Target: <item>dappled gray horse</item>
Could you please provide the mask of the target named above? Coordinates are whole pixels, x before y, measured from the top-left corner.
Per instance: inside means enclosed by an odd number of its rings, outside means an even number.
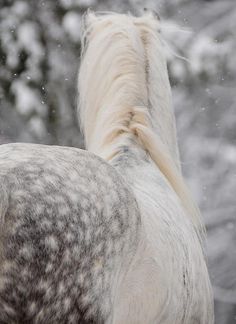
[[[175,130],[175,121],[171,107],[171,97],[164,52],[160,32],[160,21],[150,13],[142,17],[114,14],[89,14],[85,17],[82,41],[82,60],[79,77],[80,109],[80,119],[88,152],[75,148],[26,144],[9,144],[0,146],[0,323],[12,324],[21,323],[54,324],[58,323],[167,324],[209,324],[213,323],[212,297],[208,274],[202,249],[202,238],[204,231],[198,211],[187,190],[181,174]]]

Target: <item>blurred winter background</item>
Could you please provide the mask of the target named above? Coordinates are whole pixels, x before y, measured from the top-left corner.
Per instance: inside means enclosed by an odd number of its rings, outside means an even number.
[[[161,16],[163,21],[163,33],[169,44],[168,57],[170,74],[173,91],[173,100],[176,113],[179,142],[181,152],[183,171],[192,190],[201,208],[208,232],[207,252],[212,281],[214,285],[216,324],[236,324],[236,148],[236,33],[236,0],[230,0],[158,0],[154,1],[122,0],[118,1],[98,0],[0,0],[0,143],[15,142],[30,142],[83,147],[83,140],[79,130],[76,115],[77,87],[76,82],[80,51],[80,28],[82,15],[88,7],[97,10],[113,10],[121,12],[136,12],[145,7],[155,9]],[[183,55],[187,60],[176,57]]]

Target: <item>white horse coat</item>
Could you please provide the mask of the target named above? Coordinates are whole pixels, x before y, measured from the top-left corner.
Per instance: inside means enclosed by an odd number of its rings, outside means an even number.
[[[126,15],[111,14],[99,15],[90,14],[86,16],[83,38],[82,62],[79,75],[80,117],[88,152],[72,148],[25,144],[9,144],[0,146],[0,323],[21,323],[54,324],[59,323],[154,324],[213,324],[213,306],[210,282],[201,243],[203,229],[197,208],[192,201],[181,175],[174,117],[171,107],[171,95],[162,43],[159,32],[159,21],[151,14],[138,18]]]

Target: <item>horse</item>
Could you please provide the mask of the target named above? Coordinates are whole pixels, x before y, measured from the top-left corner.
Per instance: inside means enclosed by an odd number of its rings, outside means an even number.
[[[186,186],[181,171],[174,114],[172,109],[171,92],[159,19],[156,15],[150,12],[138,17],[127,14],[88,12],[83,19],[81,62],[78,79],[79,103],[79,117],[87,151],[76,148],[21,143],[3,144],[0,148],[0,323],[15,324],[97,323],[114,324],[209,324],[213,323],[213,297],[203,247],[205,232],[199,211]]]

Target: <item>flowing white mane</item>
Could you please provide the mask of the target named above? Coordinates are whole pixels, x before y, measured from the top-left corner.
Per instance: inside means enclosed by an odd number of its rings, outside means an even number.
[[[82,61],[79,74],[80,116],[81,127],[84,132],[86,148],[109,161],[113,157],[118,154],[123,143],[130,139],[134,140],[142,146],[149,154],[177,194],[196,228],[202,228],[199,210],[193,201],[185,184],[180,169],[174,117],[172,110],[170,88],[164,52],[161,37],[159,32],[160,26],[159,20],[152,14],[137,18],[119,14],[97,14],[89,13],[85,19],[84,29],[82,37]]]

